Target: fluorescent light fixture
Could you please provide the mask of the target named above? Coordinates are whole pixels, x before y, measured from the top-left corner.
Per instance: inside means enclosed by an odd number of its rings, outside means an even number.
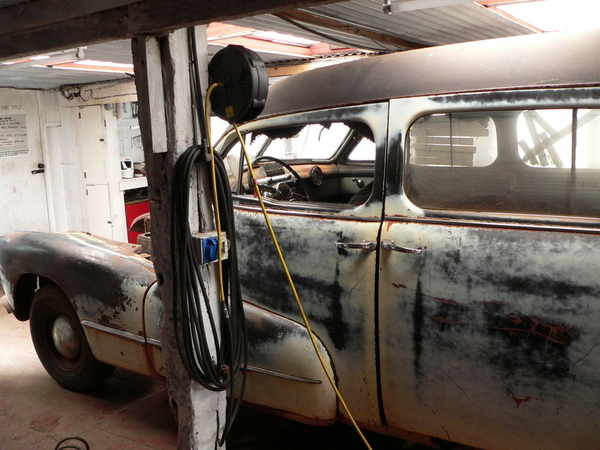
[[[462,4],[473,3],[473,0],[396,0],[384,4],[384,12],[389,14],[414,11],[426,9],[437,8]]]
[[[509,3],[501,3],[493,6],[499,10],[521,21],[531,25],[543,31],[570,31],[581,30],[600,27],[598,20],[600,13],[600,1],[596,0],[534,0],[529,2]]]
[[[134,72],[133,64],[128,64],[116,63],[108,61],[88,60],[90,59],[55,65],[49,65],[44,61],[42,65],[38,65],[37,67],[47,67],[49,66],[53,69],[69,70],[93,72],[116,73],[126,73],[133,74]]]
[[[40,66],[41,63],[43,66],[67,63],[69,63],[80,60],[84,57],[84,47],[76,49],[48,54],[38,55],[17,60],[2,62],[0,65],[0,69],[12,69],[32,67]]]

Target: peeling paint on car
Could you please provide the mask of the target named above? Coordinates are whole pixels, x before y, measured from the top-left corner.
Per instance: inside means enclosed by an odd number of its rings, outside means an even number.
[[[570,108],[600,108],[597,49],[598,30],[590,34],[538,36],[526,41],[493,41],[488,49],[479,42],[366,59],[352,67],[368,68],[366,74],[340,66],[309,72],[277,84],[264,116],[241,127],[243,133],[263,128],[355,120],[371,128],[376,145],[372,196],[360,207],[266,200],[270,214],[323,354],[358,422],[369,429],[396,434],[406,430],[479,447],[560,450],[564,448],[599,449],[598,420],[600,381],[600,278],[598,274],[600,223],[598,217],[569,217],[499,211],[461,208],[459,195],[455,210],[428,209],[406,194],[404,179],[408,169],[407,134],[414,121],[425,115],[471,111]],[[161,373],[159,318],[163,314],[152,265],[128,246],[82,234],[20,233],[0,239],[0,278],[10,299],[21,274],[35,274],[57,283],[74,303],[97,358],[146,373],[152,365]],[[263,222],[256,200],[240,193],[234,197],[240,272],[249,334],[248,401],[320,425],[344,418],[323,378]],[[218,146],[225,154],[236,136],[230,131]],[[372,242],[366,251],[336,244]],[[331,89],[331,75],[343,89]]]

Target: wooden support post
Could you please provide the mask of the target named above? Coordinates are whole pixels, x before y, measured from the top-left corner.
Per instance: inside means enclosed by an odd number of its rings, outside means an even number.
[[[171,196],[174,180],[174,169],[179,156],[193,143],[194,129],[189,71],[189,49],[186,30],[182,29],[161,37],[143,36],[134,38],[132,43],[139,107],[139,117],[148,176],[151,205],[153,253],[164,309],[161,338],[163,359],[167,370],[167,384],[170,397],[177,406],[179,449],[214,449],[218,423],[223,427],[226,402],[225,393],[209,392],[190,378],[181,360],[176,344],[175,330],[182,325],[173,321],[173,263],[171,255]],[[214,223],[209,203],[208,168],[201,168],[192,183],[191,204],[199,204],[201,209],[193,208],[191,222],[193,229],[212,228]],[[214,310],[218,312],[215,270],[213,266],[203,272]],[[198,27],[201,71],[206,72],[206,26]],[[155,109],[157,95],[164,96],[164,117]],[[155,82],[159,75],[151,72],[162,65],[162,87]],[[156,152],[155,144],[161,145],[166,132],[166,152]]]

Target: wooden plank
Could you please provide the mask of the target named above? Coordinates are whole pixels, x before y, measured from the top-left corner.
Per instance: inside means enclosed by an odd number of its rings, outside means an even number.
[[[71,19],[64,7],[58,8],[64,15],[55,15],[46,25],[33,27],[21,21],[19,27],[13,27],[10,33],[0,34],[0,60],[24,56],[100,42],[134,37],[138,35],[147,35],[160,34],[190,25],[205,24],[212,21],[233,19],[250,15],[278,12],[287,9],[329,3],[333,0],[257,0],[245,2],[238,0],[224,0],[217,2],[210,0],[140,0],[139,2]],[[9,14],[14,11],[8,8],[0,8],[0,21],[8,22],[13,17]],[[37,0],[40,10],[45,9],[51,0]]]
[[[149,38],[141,36],[132,40],[139,108],[139,118],[145,156],[151,204],[153,247],[153,261],[159,282],[160,295],[165,308],[161,325],[162,356],[167,370],[167,383],[169,394],[177,406],[178,430],[178,449],[213,448],[217,430],[214,412],[223,413],[225,406],[225,393],[208,392],[197,383],[191,380],[181,360],[176,343],[176,330],[183,325],[173,321],[173,262],[171,252],[171,199],[176,163],[179,157],[193,142],[192,102],[188,68],[189,58],[186,30],[180,30],[158,39],[159,52],[148,51]],[[201,201],[203,217],[200,221],[198,208],[192,208],[190,224],[197,231],[201,224],[211,227],[213,222],[212,211],[208,206],[208,168],[202,166],[199,178],[193,177],[192,184],[191,204],[195,206]],[[156,153],[152,151],[153,127],[151,97],[164,93],[167,139],[167,153]],[[203,268],[203,276],[213,304],[218,302],[216,295],[215,267]],[[149,83],[148,71],[161,61],[163,65],[163,89]],[[201,54],[202,72],[206,71],[206,57]],[[198,50],[205,53],[206,47]],[[225,423],[221,416],[221,426]],[[200,31],[205,34],[205,27]]]
[[[449,166],[454,167],[458,166],[473,167],[473,156],[465,154],[454,154],[452,155],[448,152],[447,154],[431,155],[414,153],[411,159],[411,164],[414,164],[424,166]]]
[[[151,142],[149,147],[153,153],[163,153],[167,151],[167,137],[162,70],[158,39],[155,37],[148,37],[144,39],[145,43],[144,50],[146,53],[145,58],[147,65],[147,69],[143,74],[146,78],[146,83],[148,87],[148,100],[150,107],[148,112],[150,121],[150,134]]]
[[[10,6],[0,9],[0,34],[6,34],[36,28],[61,22],[86,16],[103,11],[109,10],[141,1],[140,0],[35,0]]]
[[[450,137],[450,122],[447,116],[443,117],[431,117],[418,121],[411,127],[410,132],[411,137],[434,137]],[[489,136],[489,129],[477,120],[455,118],[452,122],[452,131],[453,137],[480,137]]]
[[[335,18],[319,15],[303,10],[288,10],[284,12],[276,14],[280,18],[285,18],[299,21],[310,24],[328,28],[368,38],[386,44],[390,44],[403,49],[415,49],[429,47],[426,45],[406,40],[399,37],[358,24],[351,24]]]
[[[413,146],[414,153],[428,152],[434,154],[444,154],[448,153],[452,150],[453,153],[465,153],[474,154],[477,149],[475,146],[464,146],[460,145],[454,146],[447,145],[425,144],[417,144]]]
[[[450,145],[450,137],[425,136],[416,136],[413,138],[415,143],[437,144],[444,145]],[[467,145],[471,146],[474,145],[474,138],[466,137],[452,137],[452,145]]]
[[[329,61],[318,60],[313,62],[298,64],[293,64],[282,66],[275,66],[267,67],[267,72],[269,77],[278,77],[295,75],[306,71],[316,69],[330,65]],[[344,57],[340,62],[349,62],[368,57],[363,55],[356,55],[354,56]]]

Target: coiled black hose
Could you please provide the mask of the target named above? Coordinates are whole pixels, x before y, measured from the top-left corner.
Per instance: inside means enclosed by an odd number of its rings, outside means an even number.
[[[187,149],[176,163],[174,184],[172,191],[172,226],[171,247],[173,263],[173,307],[175,324],[181,326],[176,330],[177,344],[182,360],[192,379],[211,391],[227,391],[228,397],[224,430],[218,444],[223,445],[238,412],[245,385],[245,369],[247,361],[247,350],[246,329],[238,269],[232,196],[225,167],[221,158],[215,153],[217,190],[222,230],[226,233],[230,243],[229,258],[223,262],[223,280],[225,301],[220,303],[220,311],[214,311],[211,307],[200,262],[200,255],[196,254],[189,219],[190,190],[191,176],[198,163],[206,163],[206,152],[203,146],[196,145]],[[233,395],[238,381],[240,386],[238,398]]]

